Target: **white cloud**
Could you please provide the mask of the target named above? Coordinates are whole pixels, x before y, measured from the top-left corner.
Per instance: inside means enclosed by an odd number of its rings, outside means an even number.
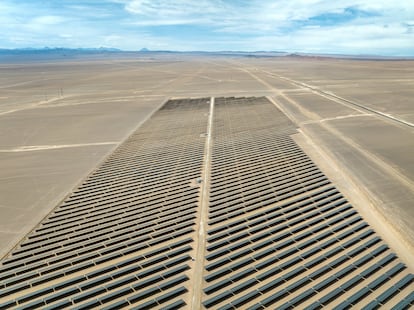
[[[254,38],[250,43],[254,46],[259,46],[264,49],[273,50],[286,50],[292,52],[313,52],[336,53],[363,54],[392,55],[406,55],[413,45],[412,35],[406,34],[402,34],[405,28],[398,24],[394,24],[385,29],[383,26],[371,25],[367,25],[363,27],[354,25],[346,25],[328,28],[329,29],[321,28],[302,29],[289,36],[262,36]]]
[[[151,16],[161,16],[165,17],[180,16],[189,16],[221,13],[223,6],[223,2],[216,0],[201,0],[197,1],[187,0],[170,1],[160,0],[132,0],[126,2],[125,9],[130,12],[136,14]]]
[[[414,12],[414,1],[362,0],[335,1],[329,0],[122,0],[111,0],[93,1],[71,0],[60,6],[51,5],[46,2],[42,6],[30,1],[0,0],[0,41],[3,46],[98,46],[107,45],[127,49],[139,49],[143,47],[183,50],[203,50],[224,49],[255,50],[320,51],[358,53],[386,50],[390,53],[413,52]],[[335,23],[335,14],[345,16]],[[328,22],[323,20],[322,16],[328,16]]]
[[[63,33],[59,35],[61,38],[68,39],[73,38],[73,35],[71,34]]]
[[[123,3],[126,11],[147,20],[156,22],[162,20],[165,25],[170,21],[174,24],[180,21],[186,24],[196,19],[201,24],[206,24],[227,27],[238,30],[244,28],[271,29],[278,26],[283,26],[295,21],[307,20],[313,17],[329,13],[340,13],[351,7],[381,15],[385,19],[412,18],[414,11],[414,1],[404,1],[397,3],[386,0],[354,0],[342,1],[320,0],[287,0],[269,1],[257,0],[245,1],[203,0],[196,1],[190,0],[112,0],[119,3]]]
[[[389,0],[352,0],[342,1],[320,0],[278,0],[274,1],[254,0],[225,1],[221,0],[178,0],[174,1],[166,0],[111,0],[123,4],[125,9],[131,16],[130,24],[138,27],[143,26],[194,25],[204,26],[210,32],[217,35],[216,44],[205,44],[204,46],[226,47],[226,43],[234,49],[260,50],[317,51],[360,53],[394,53],[406,51],[412,46],[414,41],[411,37],[413,30],[414,1],[402,1],[397,3]],[[172,49],[185,46],[185,39],[176,38],[169,41]],[[335,23],[334,19],[328,23],[320,17],[344,14],[347,18],[340,19]],[[211,37],[200,42],[193,42],[193,46],[199,50],[205,40],[212,40]]]
[[[189,0],[167,1],[161,0],[116,0],[114,1],[123,3],[126,11],[137,18],[129,23],[139,26],[157,26],[180,25],[196,24],[201,25],[218,26],[225,20],[226,12],[232,12],[231,6],[220,0],[201,0],[197,1]]]
[[[130,22],[125,23],[128,25],[141,26],[162,26],[181,25],[196,24],[200,21],[196,19],[172,19],[166,20],[161,19],[157,20],[142,20]]]
[[[45,15],[43,16],[39,16],[34,18],[29,22],[33,24],[33,25],[44,26],[56,25],[62,23],[66,19],[60,16],[49,15]]]

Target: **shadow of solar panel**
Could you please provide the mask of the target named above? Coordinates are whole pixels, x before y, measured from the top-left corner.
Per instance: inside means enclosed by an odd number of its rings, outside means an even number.
[[[200,279],[202,286],[201,303],[205,308],[222,309],[290,309],[349,308],[376,309],[380,307],[407,309],[414,305],[413,285],[414,277],[400,260],[369,226],[294,140],[296,128],[284,114],[264,97],[216,98],[212,106],[209,98],[170,100],[122,144],[0,263],[0,309],[61,309],[71,307],[78,309],[173,309],[188,308],[193,301],[191,294]],[[200,229],[205,194],[208,198],[206,234],[202,235]],[[204,272],[196,275],[194,266],[201,261]],[[201,258],[194,254],[201,244],[205,255]]]
[[[292,139],[295,128],[288,118],[264,98],[216,98],[213,119],[213,137],[208,231],[204,291],[206,295],[203,303],[206,308],[223,309],[263,309],[267,308],[290,309],[297,307],[316,309],[338,303],[339,297],[347,291],[356,296],[347,301],[348,305],[358,304],[379,287],[393,285],[385,268],[397,258],[354,209]],[[391,268],[390,272],[405,272],[402,263]],[[370,278],[373,274],[381,276],[375,281]],[[371,280],[369,289],[364,286]]]
[[[4,303],[4,307],[37,308],[41,307],[58,308],[75,305],[79,309],[93,307],[113,309],[128,307],[137,302],[153,303],[172,309],[186,305],[179,301],[179,297],[187,294],[187,288],[181,285],[188,280],[189,263],[192,259],[187,253],[192,251],[193,235],[200,192],[199,187],[191,187],[191,181],[201,176],[206,138],[200,137],[207,129],[209,98],[188,100],[170,100],[122,144],[29,235],[2,263],[0,275],[5,282],[2,296],[7,299],[9,295],[13,300]]]

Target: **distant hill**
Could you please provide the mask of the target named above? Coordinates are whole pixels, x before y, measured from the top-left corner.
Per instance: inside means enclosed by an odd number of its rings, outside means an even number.
[[[49,53],[62,52],[67,52],[71,53],[76,52],[118,52],[122,51],[120,49],[104,47],[94,48],[72,48],[54,47],[52,48],[48,47],[38,48],[34,48],[28,47],[28,48],[6,49],[0,49],[0,53],[18,53],[16,54],[23,53],[46,53],[51,52]]]
[[[329,54],[306,53],[296,52],[293,53],[280,51],[211,51],[182,51],[160,50],[151,50],[145,47],[137,51],[125,51],[120,49],[108,47],[90,48],[70,48],[56,47],[32,48],[7,49],[0,49],[0,62],[42,61],[57,60],[67,60],[83,58],[85,59],[92,58],[99,58],[140,57],[153,57],[161,55],[168,56],[176,56],[178,57],[187,55],[194,56],[211,56],[234,57],[264,58],[281,57],[287,57],[301,59],[315,59],[320,60],[332,58],[339,59],[370,60],[412,60],[414,57],[396,57],[368,55],[351,55]]]
[[[68,60],[88,57],[107,57],[111,55],[117,55],[120,53],[124,53],[120,49],[104,47],[96,48],[68,48],[54,47],[52,48],[48,47],[42,48],[30,48],[8,49],[0,49],[0,62],[4,63],[11,62],[43,61],[58,60]]]

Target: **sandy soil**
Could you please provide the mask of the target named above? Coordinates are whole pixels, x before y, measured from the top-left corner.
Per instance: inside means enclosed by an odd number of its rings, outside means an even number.
[[[414,123],[412,100],[414,93],[414,61],[385,61],[279,58],[197,57],[175,55],[163,57],[94,59],[88,61],[18,62],[0,64],[0,256],[5,254],[69,192],[83,178],[135,128],[169,97],[270,96],[291,115],[298,126],[323,151],[329,152],[332,159],[341,166],[343,178],[350,178],[366,192],[376,209],[408,244],[414,244],[414,158],[414,128],[375,113],[380,112],[409,123]],[[371,108],[374,113],[352,104],[352,102]]]

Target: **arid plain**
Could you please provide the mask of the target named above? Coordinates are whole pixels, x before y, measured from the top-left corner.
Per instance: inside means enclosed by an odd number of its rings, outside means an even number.
[[[296,140],[369,222],[407,263],[414,261],[414,148],[414,61],[361,60],[301,57],[271,57],[201,56],[174,54],[143,54],[118,57],[83,58],[76,60],[64,60],[0,63],[0,257],[4,256],[121,142],[169,98],[237,96],[266,96],[294,122],[299,131]]]

